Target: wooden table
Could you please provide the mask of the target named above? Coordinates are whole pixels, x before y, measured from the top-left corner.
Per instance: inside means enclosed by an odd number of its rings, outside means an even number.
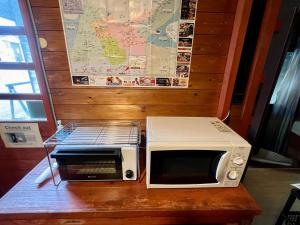
[[[117,225],[128,224],[132,225],[165,224],[225,224],[229,223],[238,224],[248,224],[252,222],[253,217],[259,214],[261,210],[242,184],[236,188],[185,189],[146,189],[145,180],[144,176],[140,181],[118,182],[62,182],[57,189],[50,179],[41,186],[37,186],[34,182],[36,178],[48,165],[45,159],[25,177],[0,200],[0,225],[14,224],[19,225],[23,224],[38,225],[48,224],[55,225]]]

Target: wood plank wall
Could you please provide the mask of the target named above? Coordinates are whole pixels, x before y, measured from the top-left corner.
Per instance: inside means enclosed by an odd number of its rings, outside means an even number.
[[[217,107],[232,30],[236,10],[237,0],[198,0],[198,8],[193,53],[192,68],[189,89],[144,89],[128,88],[124,89],[118,88],[95,88],[73,87],[71,83],[71,79],[68,65],[61,20],[58,5],[58,0],[30,0],[33,15],[39,36],[45,38],[48,43],[48,47],[42,50],[42,56],[57,118],[67,122],[74,120],[117,120],[121,119],[128,120],[140,120],[142,123],[147,115],[201,116],[216,116]],[[22,154],[17,150],[0,150],[1,163],[0,188],[0,195],[8,190],[38,162],[45,155],[43,150],[22,150]],[[0,149],[4,146],[0,144]]]
[[[30,0],[33,14],[39,37],[45,38],[49,45],[42,52],[46,73],[48,79],[56,116],[65,122],[72,120],[139,120],[143,121],[147,115],[200,116],[215,116],[220,93],[228,50],[236,8],[237,0],[218,0],[214,1],[206,0],[199,0],[196,24],[194,45],[190,79],[190,84],[188,89],[161,89],[115,88],[75,87],[71,85],[71,81],[66,52],[58,3],[58,0]]]

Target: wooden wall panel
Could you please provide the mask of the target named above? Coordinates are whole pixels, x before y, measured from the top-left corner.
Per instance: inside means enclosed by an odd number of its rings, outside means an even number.
[[[219,97],[224,75],[224,70],[228,53],[234,19],[238,0],[198,0],[198,10],[196,24],[192,63],[192,70],[188,89],[152,89],[130,88],[76,87],[71,85],[71,80],[63,34],[61,18],[57,0],[30,0],[33,17],[39,37],[47,39],[47,47],[41,50],[47,77],[54,102],[54,108],[57,119],[62,119],[63,123],[74,121],[119,120],[137,120],[141,122],[143,130],[145,127],[145,119],[147,115],[180,116],[216,116]],[[18,180],[28,172],[29,167],[33,166],[44,156],[44,152],[36,150],[22,152],[0,149],[0,155],[7,163],[1,163],[0,168],[4,172],[6,167],[11,172],[11,176],[2,175],[6,183],[0,183],[0,192],[6,191]],[[21,164],[13,173],[12,160],[18,160]]]
[[[226,56],[206,55],[193,55],[192,57],[191,72],[210,73],[223,73],[225,68],[226,60]]]
[[[39,37],[43,38],[47,40],[47,47],[40,50],[43,52],[48,51],[58,52],[62,51],[66,51],[64,36],[63,31],[39,31]]]
[[[233,13],[236,11],[237,1],[239,0],[198,0],[198,6],[197,11],[204,12],[224,12]]]
[[[42,54],[44,62],[44,66],[46,71],[58,71],[56,70],[65,71],[69,71],[69,68],[67,54],[65,51],[57,51],[55,52],[43,52]]]
[[[44,1],[40,0],[30,0],[34,18],[37,28],[39,36],[45,38],[48,43],[47,47],[42,50],[43,59],[50,88],[54,103],[55,112],[58,119],[63,119],[63,121],[93,119],[133,119],[143,120],[148,115],[171,115],[202,116],[200,115],[212,116],[216,116],[216,109],[222,84],[224,72],[235,14],[237,0],[221,0],[215,1],[199,0],[198,5],[198,11],[196,21],[195,35],[189,89],[157,89],[123,88],[83,87],[76,87],[71,85],[71,80],[62,28],[62,24],[57,0]]]
[[[195,37],[193,45],[193,54],[212,55],[226,56],[227,55],[230,42],[230,35],[195,35]]]
[[[62,105],[55,105],[56,111],[57,116],[61,119],[76,120],[84,118],[84,119],[105,120],[111,119],[114,120],[118,120],[121,118],[124,120],[143,120],[147,116],[211,116],[211,112],[216,110],[217,104],[212,102],[206,102],[205,104],[199,105],[158,105],[119,105],[121,104],[113,105],[82,105],[74,104],[70,105],[66,104]]]
[[[47,47],[42,50],[42,56],[53,100],[57,118],[62,119],[64,123],[75,121],[118,120],[137,120],[141,122],[142,130],[146,129],[144,118],[148,115],[181,116],[215,116],[223,78],[225,65],[228,52],[237,0],[221,0],[215,1],[199,0],[192,62],[189,89],[147,89],[135,88],[127,89],[123,88],[75,87],[71,85],[71,78],[68,64],[60,14],[58,6],[58,0],[30,0],[33,15],[39,37],[47,39]],[[5,182],[0,183],[0,194],[8,190],[38,162],[45,154],[42,149],[14,150],[4,150],[2,144],[0,151],[1,162],[0,169],[10,173],[2,173],[0,180]]]
[[[32,11],[36,27],[38,31],[46,30],[49,31],[53,31],[62,30],[62,25],[60,13],[59,8],[52,8],[36,7],[32,7]]]
[[[58,0],[46,0],[48,1],[42,0],[29,0],[31,6],[34,7],[32,6],[39,7],[48,7],[48,8],[52,7],[56,8],[59,7],[59,3]]]
[[[81,89],[79,92],[78,89],[53,89],[52,93],[53,101],[55,105],[62,105],[66,104],[70,105],[74,104],[91,105],[107,105],[105,104],[114,105],[136,105],[140,104],[147,105],[157,105],[159,102],[159,105],[199,105],[205,102],[213,102],[218,99],[218,95],[219,89],[213,90],[188,90],[178,89],[174,90],[170,89],[165,89],[155,90],[155,94],[153,94],[154,89],[145,89],[147,90],[139,89],[137,90],[133,89],[127,90],[123,88],[121,89],[109,89],[105,88],[98,92],[93,89]]]
[[[205,13],[199,12],[197,13],[196,22],[195,33],[198,34],[211,34],[230,35],[231,33],[234,20],[234,14],[228,13]]]

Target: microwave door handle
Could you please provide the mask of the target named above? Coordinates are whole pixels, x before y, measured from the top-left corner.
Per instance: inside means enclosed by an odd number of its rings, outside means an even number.
[[[229,152],[225,152],[227,153],[223,154],[219,161],[216,172],[216,178],[219,183],[221,179],[222,180],[226,174],[225,175],[226,171],[226,168],[228,164],[229,158],[230,160],[230,156]]]

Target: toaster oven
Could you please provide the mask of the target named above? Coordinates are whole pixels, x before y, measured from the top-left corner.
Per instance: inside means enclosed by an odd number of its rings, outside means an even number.
[[[58,169],[61,180],[74,181],[100,181],[123,180],[137,180],[139,173],[139,156],[140,128],[139,123],[135,122],[98,122],[94,123],[74,123],[68,124],[48,139],[44,143],[50,165],[49,167],[52,171],[51,161],[56,160],[56,164]],[[60,184],[53,177],[54,185]],[[48,149],[53,149],[51,153]]]
[[[56,159],[61,180],[97,180],[101,181],[116,180],[136,180],[138,171],[137,164],[138,166],[138,150],[136,146],[129,146],[121,147],[111,146],[83,145],[62,145],[56,147],[55,150],[51,153],[51,157]]]

